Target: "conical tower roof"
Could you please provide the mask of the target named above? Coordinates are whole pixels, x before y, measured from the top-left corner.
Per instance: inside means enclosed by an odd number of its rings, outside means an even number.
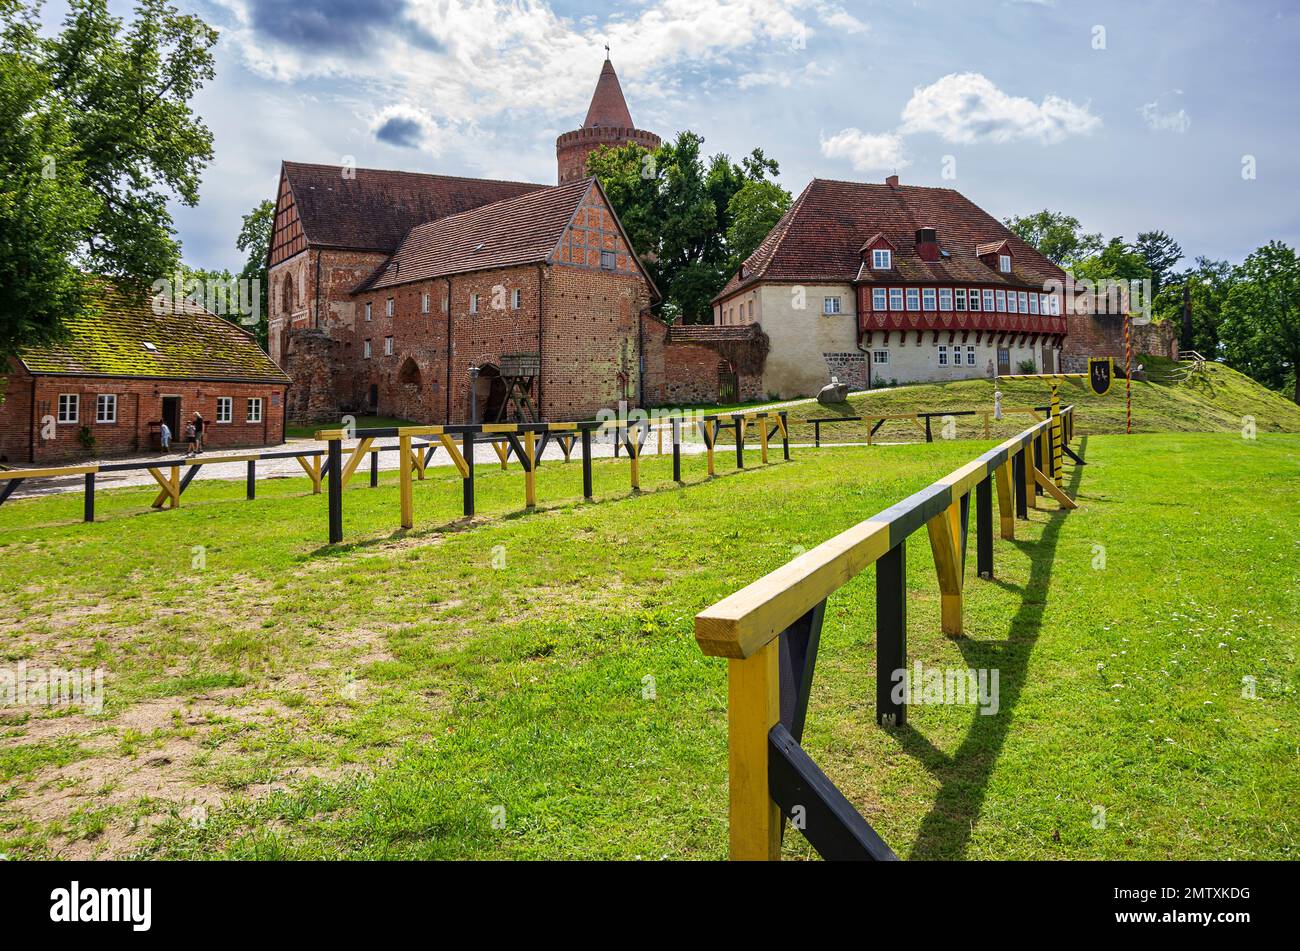
[[[603,65],[583,127],[588,128],[598,127],[629,128],[634,127],[619,81],[611,61],[607,58]]]

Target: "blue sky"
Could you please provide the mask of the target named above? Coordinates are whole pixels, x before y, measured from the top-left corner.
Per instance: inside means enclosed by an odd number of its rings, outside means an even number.
[[[1000,218],[1047,207],[1077,215],[1088,230],[1133,238],[1139,230],[1162,228],[1187,252],[1236,261],[1270,238],[1300,245],[1300,4],[1281,2],[1006,0],[857,2],[749,0],[641,0],[627,3],[507,2],[481,0],[172,0],[220,29],[216,76],[195,104],[215,134],[216,159],[205,174],[200,206],[173,209],[188,264],[239,269],[234,242],[242,213],[273,194],[281,159],[554,182],[554,136],[581,123],[608,41],[635,121],[666,137],[688,127],[706,137],[706,149],[739,157],[758,145],[781,163],[783,184],[796,194],[813,176],[877,182],[896,169],[905,183],[954,187]],[[45,11],[51,25],[63,14],[56,2]],[[1254,178],[1242,177],[1253,157]]]

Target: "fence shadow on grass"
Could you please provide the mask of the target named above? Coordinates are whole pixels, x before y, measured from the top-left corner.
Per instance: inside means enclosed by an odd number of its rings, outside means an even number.
[[[975,822],[979,819],[990,779],[1011,724],[1012,715],[1026,681],[1029,662],[1038,639],[1061,530],[1069,513],[1062,511],[1051,512],[1038,542],[1015,541],[1016,546],[1030,555],[1030,575],[1023,588],[1000,581],[1002,587],[1022,593],[1022,603],[1007,628],[1007,638],[994,642],[964,638],[957,642],[967,668],[999,670],[999,709],[997,715],[974,714],[973,724],[953,755],[942,752],[910,723],[893,733],[903,751],[917,759],[941,784],[929,813],[922,821],[909,857],[913,859],[964,859]],[[1076,498],[1084,467],[1075,465],[1065,489]],[[1080,442],[1080,455],[1086,455],[1087,437]]]

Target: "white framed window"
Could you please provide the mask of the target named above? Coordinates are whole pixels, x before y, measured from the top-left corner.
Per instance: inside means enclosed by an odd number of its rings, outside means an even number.
[[[478,306],[479,296],[475,293],[471,293],[469,296],[469,313],[478,313]]]
[[[1051,315],[1056,316],[1060,314],[1060,298],[1055,295],[1049,295],[1049,301],[1051,306],[1050,311]]]
[[[981,310],[980,301],[980,293],[978,289],[971,288],[969,294],[969,309],[973,312],[977,312]]]
[[[365,321],[372,321],[372,302],[366,302],[364,305],[364,317]]]
[[[872,293],[872,298],[873,310],[880,311],[886,310],[888,305],[887,298],[887,290],[884,288],[873,288]]]
[[[99,394],[96,399],[96,424],[112,424],[117,422],[117,396],[113,394]]]
[[[999,270],[1003,273],[1011,273],[1011,259],[1010,255],[1003,254],[999,256]]]
[[[1009,291],[1007,294],[1007,309],[1009,313],[1017,313],[1017,296],[1015,291]]]
[[[872,265],[874,269],[888,270],[892,268],[892,252],[888,249],[873,249],[872,254]]]
[[[370,339],[366,339],[363,343],[363,359],[370,359],[372,355],[372,342]]]
[[[1018,292],[1019,302],[1019,312],[1023,314],[1025,313],[1029,313],[1029,296],[1027,292],[1023,291]]]
[[[232,422],[233,408],[233,398],[226,396],[217,397],[216,422],[220,424],[228,424]]]
[[[976,348],[972,345],[967,345],[967,366],[976,366]]]
[[[602,250],[600,256],[600,268],[607,270],[612,270],[616,269],[617,261],[617,257],[616,252]]]
[[[825,297],[823,301],[823,315],[832,315],[840,313],[841,303],[839,297]]]
[[[941,288],[939,291],[939,309],[945,312],[949,312],[953,310],[953,293],[951,288]]]
[[[982,291],[983,301],[983,309],[987,312],[991,312],[995,310],[995,292],[989,288]]]
[[[423,292],[421,296],[421,313],[427,314],[430,310],[430,296],[428,292]]]
[[[904,293],[902,288],[890,288],[889,291],[890,310],[895,311],[900,311],[904,309]]]
[[[386,316],[391,317],[394,315],[394,298],[386,298],[385,312]]]
[[[954,310],[961,312],[966,311],[966,288],[957,288],[953,290],[954,298]]]
[[[936,309],[936,289],[932,288],[925,288],[923,291],[923,310],[932,311]]]
[[[1039,295],[1035,293],[1030,293],[1028,297],[1029,313],[1035,315],[1039,314]]]
[[[258,423],[262,422],[263,414],[263,403],[262,398],[248,398],[246,408],[246,422],[251,423]]]
[[[387,357],[393,355],[394,349],[394,336],[386,336],[384,339],[384,353]]]
[[[872,359],[873,364],[881,365],[883,364],[887,365],[890,361],[890,355],[888,350],[873,350]]]
[[[946,345],[939,345],[938,350],[938,366],[948,366],[948,349]]]
[[[996,310],[999,312],[1007,312],[1006,292],[1003,290],[996,290]]]
[[[79,394],[60,394],[58,398],[58,414],[57,421],[61,424],[74,424],[78,422],[79,414]]]
[[[522,305],[522,289],[513,289],[511,297],[511,303],[512,309],[520,309]]]
[[[908,311],[915,311],[920,310],[920,292],[918,288],[906,288],[907,308]]]

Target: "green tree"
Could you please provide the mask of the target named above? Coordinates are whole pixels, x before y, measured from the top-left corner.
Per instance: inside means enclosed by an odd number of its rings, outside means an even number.
[[[269,291],[267,264],[274,221],[275,203],[269,199],[263,201],[248,214],[242,216],[242,226],[236,241],[236,248],[247,255],[246,262],[239,275],[240,280],[249,282],[249,287],[256,281],[258,305],[258,320],[252,329],[264,350],[268,348]]]
[[[1170,276],[1155,298],[1154,315],[1157,320],[1172,320],[1181,328],[1185,286],[1190,297],[1192,326],[1191,342],[1184,341],[1182,346],[1196,351],[1210,359],[1215,359],[1222,355],[1219,339],[1219,327],[1224,303],[1233,280],[1233,267],[1226,261],[1216,261],[1202,256],[1196,258],[1192,269]]]
[[[1162,231],[1140,232],[1132,249],[1144,259],[1151,274],[1153,294],[1158,294],[1175,265],[1184,256],[1181,247],[1169,235]]]
[[[1104,247],[1100,233],[1084,234],[1078,218],[1046,209],[1030,215],[1007,218],[1004,222],[1008,228],[1054,263],[1063,267],[1075,261],[1100,253]]]
[[[1269,387],[1282,391],[1289,390],[1294,401],[1300,404],[1300,382],[1295,371],[1300,361],[1300,258],[1291,247],[1274,240],[1255,251],[1234,271],[1234,279],[1224,303],[1219,331],[1227,363]]]
[[[190,110],[190,99],[213,74],[214,31],[195,16],[181,14],[162,0],[138,0],[131,24],[109,14],[106,0],[71,0],[60,33],[46,37],[39,32],[39,3],[0,0],[0,180],[0,214],[5,236],[0,269],[0,347],[6,353],[61,336],[63,319],[86,306],[81,274],[100,274],[122,287],[146,288],[153,280],[174,273],[180,258],[167,203],[173,197],[190,206],[197,204],[200,174],[212,156],[211,133]]]
[[[727,208],[731,221],[726,237],[730,260],[728,273],[734,273],[745,259],[749,257],[789,208],[792,200],[790,193],[773,182],[765,180],[751,180],[744,183],[732,197]]]
[[[1144,257],[1125,243],[1122,237],[1111,238],[1099,252],[1070,262],[1070,270],[1080,279],[1123,281],[1146,280],[1151,278],[1151,271]]]

